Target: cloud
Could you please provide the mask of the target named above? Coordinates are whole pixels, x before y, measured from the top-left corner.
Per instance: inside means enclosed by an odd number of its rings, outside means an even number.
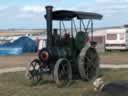
[[[0,11],[5,9],[6,8],[8,7],[0,7]]]
[[[79,10],[93,12],[99,13],[103,15],[103,19],[100,24],[98,23],[99,25],[97,26],[116,26],[120,25],[127,24],[128,20],[128,10],[127,12],[128,6],[128,0],[97,0],[94,2],[87,2],[89,3],[83,2],[76,7],[77,10]]]
[[[90,3],[86,4],[86,2],[78,6],[79,9],[85,9],[83,10],[98,12],[104,14],[106,16],[111,16],[115,14],[127,12],[128,6],[128,0],[97,0],[93,3]]]
[[[40,6],[22,6],[24,7],[18,6],[12,6],[8,7],[0,8],[0,14],[1,12],[0,16],[1,18],[5,17],[3,18],[9,18],[7,19],[12,18],[23,18],[34,17],[40,15],[42,16],[43,15],[45,10],[44,7]]]
[[[104,17],[101,23],[99,24],[102,24],[97,26],[105,26],[109,25],[110,26],[115,24],[115,25],[119,24],[119,25],[124,23],[128,21],[128,10],[127,12],[128,6],[128,0],[95,0],[92,2],[88,2],[85,0],[82,1],[74,6],[72,6],[64,7],[66,6],[61,4],[54,8],[54,10],[63,9],[75,10],[88,11],[95,12],[103,14]],[[38,26],[41,26],[41,29],[44,26],[42,22],[45,22],[45,20],[43,16],[45,13],[45,7],[40,5],[26,5],[24,6],[16,6],[0,7],[0,21],[3,23],[0,26],[0,27],[5,25],[10,26],[14,26],[23,25],[27,27],[33,26],[38,28]]]
[[[25,6],[20,10],[27,12],[35,12],[40,13],[46,10],[45,9],[45,8],[41,6]]]
[[[42,27],[44,19],[43,18],[44,13],[45,13],[42,7],[38,6],[22,6],[24,7],[20,6],[10,6],[8,7],[0,8],[0,14],[1,12],[0,16],[0,20],[2,23],[0,24],[0,28],[4,28],[11,27],[11,28],[14,27],[18,27],[18,28],[20,27],[25,28],[23,27],[27,28],[25,27],[29,28],[30,27],[37,28],[35,27],[39,28],[41,26]]]

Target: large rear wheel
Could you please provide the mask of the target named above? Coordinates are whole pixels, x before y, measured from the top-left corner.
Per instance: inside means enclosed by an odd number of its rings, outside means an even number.
[[[60,58],[62,59],[59,59],[55,65],[54,70],[54,79],[58,87],[61,87],[69,85],[72,79],[72,71],[70,62],[66,59],[64,58]]]
[[[95,48],[87,47],[87,46],[83,48],[80,54],[78,62],[79,71],[80,75],[83,80],[87,80],[88,81],[93,80],[97,77],[99,69],[99,57],[97,52]]]

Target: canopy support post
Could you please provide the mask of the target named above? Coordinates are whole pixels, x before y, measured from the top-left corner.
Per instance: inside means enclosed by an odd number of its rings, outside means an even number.
[[[64,29],[65,33],[67,33],[67,30],[66,30],[64,22],[62,20],[62,22]]]
[[[82,22],[85,32],[86,32],[86,30],[85,25],[83,19]]]
[[[89,19],[86,30],[85,32],[87,32],[89,26],[91,21]]]
[[[74,23],[74,19],[73,18],[73,22],[76,33],[78,32],[76,26],[75,21]]]
[[[61,29],[62,31],[61,25],[61,21],[60,19],[59,24],[60,35],[61,37]]]
[[[83,31],[81,30],[82,28],[81,20],[80,18],[80,31]]]
[[[93,30],[94,32],[93,27],[93,20],[91,18],[91,39],[93,42],[94,37],[93,39]]]
[[[71,35],[73,38],[73,20],[71,20]]]

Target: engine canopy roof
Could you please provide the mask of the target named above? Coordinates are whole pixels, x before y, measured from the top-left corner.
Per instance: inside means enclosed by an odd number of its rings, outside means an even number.
[[[52,20],[72,20],[73,18],[82,19],[94,19],[98,20],[102,19],[103,16],[101,14],[89,12],[73,11],[67,10],[56,10],[58,11],[53,11],[52,14]]]

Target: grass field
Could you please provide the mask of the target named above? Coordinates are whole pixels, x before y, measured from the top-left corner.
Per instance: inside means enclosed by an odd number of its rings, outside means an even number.
[[[35,86],[32,86],[31,83],[24,78],[24,72],[18,72],[16,73],[11,73],[1,74],[0,77],[0,96],[95,96],[95,92],[93,91],[93,87],[92,82],[85,82],[81,80],[73,80],[71,85],[67,87],[63,88],[57,88],[55,84],[55,83],[47,81],[48,80],[42,81],[41,82],[41,83]],[[128,70],[124,69],[126,70],[102,70],[104,80],[107,82],[109,82],[115,80],[128,80]]]
[[[101,64],[128,64],[128,52],[126,51],[120,51],[122,52],[118,51],[112,51],[110,52],[101,53],[99,54],[100,58]]]
[[[30,62],[36,58],[38,58],[38,53],[29,53],[20,55],[16,56],[18,55],[10,56],[0,56],[0,68],[5,68],[20,67],[26,67],[29,63],[30,65]],[[103,64],[128,64],[128,52],[104,52],[106,53],[101,53],[99,54],[100,58],[100,63]]]
[[[105,52],[99,53],[101,56],[105,56],[118,55],[128,55],[128,51],[109,51]]]
[[[1,74],[0,77],[0,96],[95,96],[96,93],[93,91],[93,87],[92,82],[85,82],[81,80],[73,80],[72,85],[64,88],[57,88],[55,84],[55,83],[47,81],[48,80],[42,81],[38,85],[34,86],[31,85],[31,82],[27,81],[24,76],[24,72],[17,72],[15,73],[11,73]],[[15,56],[0,56],[0,68],[7,68],[14,67],[23,66],[23,67],[30,63],[33,59],[37,58],[37,54],[23,54],[25,55]],[[100,53],[101,63],[106,64],[128,64],[128,52],[109,52],[105,53]],[[102,70],[104,80],[107,82],[109,82],[115,80],[128,80],[128,70],[124,69],[126,70]]]

